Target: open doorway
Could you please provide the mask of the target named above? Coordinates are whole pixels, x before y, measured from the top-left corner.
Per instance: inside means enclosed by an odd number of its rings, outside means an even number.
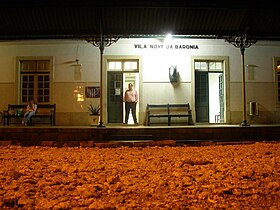
[[[224,105],[225,107],[224,98],[224,76],[223,65],[222,61],[195,61],[195,104],[196,118],[196,122],[201,123],[224,123],[224,110],[225,112]]]
[[[134,87],[138,92],[139,96],[139,60],[135,59],[126,59],[122,60],[110,60],[106,62],[108,62],[107,77],[107,109],[108,123],[112,123],[119,124],[124,122],[125,112],[125,108],[123,100],[123,95],[128,86],[129,83],[132,83]],[[136,110],[136,116],[139,121],[139,103],[137,103]],[[131,113],[130,113],[128,124],[134,124]]]
[[[135,90],[139,93],[139,78],[139,74],[137,73],[124,73],[123,76],[124,85],[123,88],[123,94],[128,88],[128,84],[131,83],[132,83]],[[128,120],[128,124],[134,124],[134,123],[131,111],[130,111]],[[136,106],[136,116],[139,122],[139,103],[137,103]],[[125,119],[125,107],[123,103],[123,119]],[[138,98],[139,96],[139,94],[138,93]]]

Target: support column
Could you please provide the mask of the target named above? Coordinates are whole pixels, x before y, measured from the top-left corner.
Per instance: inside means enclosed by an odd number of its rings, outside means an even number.
[[[103,54],[105,47],[109,47],[112,44],[118,41],[119,37],[115,36],[104,36],[102,33],[102,26],[101,24],[100,31],[100,37],[95,37],[87,39],[86,41],[94,45],[94,46],[99,48],[100,52],[100,118],[99,125],[96,127],[105,127],[104,123],[103,122]]]
[[[103,122],[103,104],[102,106],[103,98],[103,56],[104,48],[102,36],[101,37],[101,42],[99,43],[103,43],[99,45],[100,53],[100,119],[98,127],[105,127],[104,123]]]
[[[234,46],[240,49],[241,53],[241,58],[242,76],[242,119],[241,126],[249,126],[247,123],[246,103],[246,86],[245,67],[244,55],[245,53],[245,48],[249,48],[252,44],[255,44],[257,40],[253,40],[253,39],[250,40],[248,39],[246,34],[242,36],[237,36],[225,37],[225,40]]]
[[[242,73],[242,108],[243,106],[242,113],[242,121],[241,125],[244,126],[248,126],[247,122],[246,105],[246,84],[245,69],[245,65],[244,56],[245,48],[243,47],[240,48],[241,52],[241,57]]]

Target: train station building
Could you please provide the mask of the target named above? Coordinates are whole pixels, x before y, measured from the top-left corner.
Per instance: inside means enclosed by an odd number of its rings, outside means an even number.
[[[123,95],[129,83],[133,83],[139,95],[137,106],[137,117],[140,125],[147,125],[147,104],[189,104],[192,112],[192,120],[195,125],[206,124],[240,124],[245,121],[249,124],[280,124],[280,42],[279,15],[269,16],[270,8],[265,8],[261,18],[266,17],[272,22],[265,22],[253,29],[254,23],[247,31],[236,22],[246,16],[247,5],[228,9],[212,7],[207,15],[212,15],[209,21],[209,29],[202,30],[203,22],[195,22],[189,12],[199,11],[200,16],[206,18],[205,8],[198,9],[195,5],[180,5],[172,7],[143,7],[139,7],[147,16],[137,23],[137,17],[142,17],[138,7],[133,8],[136,17],[131,15],[131,5],[108,8],[98,5],[103,10],[102,20],[102,24],[90,25],[88,19],[84,23],[68,19],[70,27],[80,25],[68,34],[57,31],[52,32],[48,30],[59,26],[62,20],[50,19],[56,21],[57,25],[45,21],[46,27],[38,31],[29,32],[32,27],[19,27],[18,32],[1,28],[0,57],[0,87],[1,97],[0,110],[6,110],[9,104],[26,104],[31,97],[39,104],[56,104],[56,126],[86,126],[90,124],[88,105],[101,106],[101,117],[103,125],[121,125],[124,121],[124,110]],[[172,9],[176,10],[179,14],[162,19]],[[57,11],[62,11],[62,17],[71,17],[59,5]],[[82,29],[89,27],[96,31],[88,33]],[[47,12],[55,11],[54,6],[46,8]],[[178,118],[173,121],[179,124],[185,120]],[[127,16],[121,21],[115,20],[122,18],[121,11]],[[255,10],[259,11],[261,7],[254,7],[249,13]],[[220,17],[215,19],[214,15],[218,10]],[[160,123],[165,119],[155,119],[155,123]],[[28,14],[38,14],[31,9]],[[88,9],[96,9],[93,4]],[[72,13],[78,12],[70,7]],[[231,19],[231,28],[227,25]],[[31,20],[36,25],[39,21]],[[147,21],[145,28],[141,25]],[[75,34],[79,29],[81,34]],[[262,31],[257,27],[263,27]],[[128,123],[132,123],[131,117]],[[157,22],[154,18],[162,21]]]

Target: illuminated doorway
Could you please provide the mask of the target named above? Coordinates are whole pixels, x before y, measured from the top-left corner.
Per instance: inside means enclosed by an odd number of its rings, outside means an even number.
[[[128,86],[129,83],[132,83],[134,87],[138,92],[139,97],[139,60],[135,59],[126,59],[124,60],[108,60],[107,79],[107,103],[108,123],[123,123],[125,115],[125,108],[123,100],[123,95]],[[137,103],[136,110],[136,115],[139,122],[139,103]],[[130,113],[129,117],[128,124],[134,124],[131,113]]]
[[[223,123],[224,121],[225,104],[224,87],[224,80],[223,61],[195,61],[195,102],[196,122],[201,123]]]
[[[138,93],[138,98],[139,96],[139,73],[124,73],[123,76],[124,85],[123,88],[123,94],[128,88],[128,84],[131,83],[132,83],[134,88]],[[134,123],[131,111],[130,111],[128,120],[128,124],[134,124]],[[139,123],[139,103],[137,103],[136,108],[136,116]],[[123,104],[123,119],[125,119],[125,107]]]

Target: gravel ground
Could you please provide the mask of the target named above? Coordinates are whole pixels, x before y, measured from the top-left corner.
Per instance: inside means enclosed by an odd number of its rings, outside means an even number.
[[[117,148],[41,147],[3,146],[0,149],[0,209],[7,209],[243,209],[280,209],[280,143],[256,143],[252,144],[192,147],[188,146],[173,147],[169,146],[161,147],[121,147]]]

